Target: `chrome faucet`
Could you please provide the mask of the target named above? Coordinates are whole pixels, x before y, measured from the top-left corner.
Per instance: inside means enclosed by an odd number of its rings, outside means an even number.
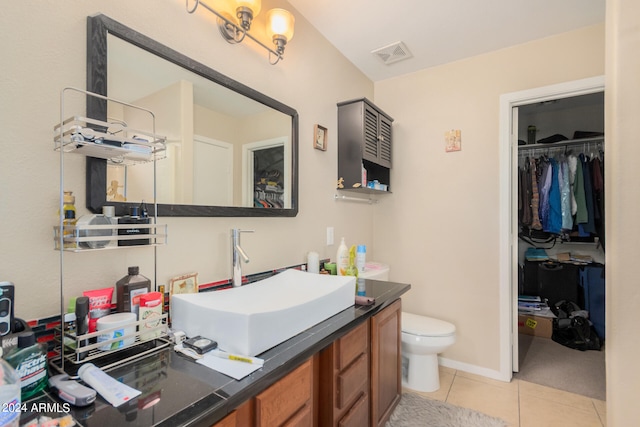
[[[241,247],[240,244],[240,233],[252,232],[255,230],[248,230],[232,229],[231,232],[232,237],[231,241],[232,251],[232,283],[233,287],[238,287],[242,285],[242,273],[241,262],[244,261],[245,263],[249,263],[249,258]]]

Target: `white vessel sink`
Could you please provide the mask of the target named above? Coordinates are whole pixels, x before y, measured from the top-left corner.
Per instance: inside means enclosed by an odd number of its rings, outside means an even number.
[[[266,279],[236,288],[193,294],[178,294],[171,297],[171,316],[173,329],[184,331],[189,338],[198,335],[217,341],[220,349],[230,352],[253,356],[257,355],[349,307],[354,305],[355,287],[355,277],[320,275],[290,269]]]

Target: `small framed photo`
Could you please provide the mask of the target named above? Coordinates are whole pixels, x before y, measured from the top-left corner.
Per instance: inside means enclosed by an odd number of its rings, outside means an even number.
[[[170,280],[170,295],[179,294],[198,293],[197,273],[192,273],[186,275],[175,277]]]
[[[316,124],[314,127],[314,148],[319,150],[326,151],[327,149],[327,129],[320,125]]]
[[[450,152],[461,151],[461,130],[453,130],[445,132],[445,151]]]

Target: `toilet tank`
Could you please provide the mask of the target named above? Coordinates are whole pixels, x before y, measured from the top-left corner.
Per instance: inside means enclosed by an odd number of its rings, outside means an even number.
[[[385,264],[376,262],[365,262],[365,268],[363,272],[359,272],[358,277],[360,278],[387,281],[389,280],[389,266]]]

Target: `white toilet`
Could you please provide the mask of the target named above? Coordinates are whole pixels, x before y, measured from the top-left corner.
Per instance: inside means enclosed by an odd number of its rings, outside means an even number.
[[[442,352],[456,342],[455,330],[456,330],[453,324],[440,320],[414,314],[402,312],[401,328],[402,332],[402,337],[401,341],[403,365],[402,371],[403,381],[403,386],[413,390],[424,392],[436,392],[440,386],[437,354]]]

